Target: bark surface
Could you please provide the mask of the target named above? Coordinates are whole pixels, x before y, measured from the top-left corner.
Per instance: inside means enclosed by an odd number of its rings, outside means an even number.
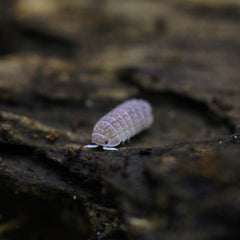
[[[7,239],[91,239],[114,240],[118,239],[167,240],[237,239],[240,234],[239,228],[240,214],[239,204],[240,170],[240,40],[240,1],[200,0],[142,1],[58,1],[23,1],[0,1],[0,38],[0,206],[0,235]],[[83,146],[90,143],[91,131],[97,120],[121,102],[131,98],[144,98],[152,104],[155,117],[153,126],[119,147],[119,151],[104,151],[100,148],[84,150]]]

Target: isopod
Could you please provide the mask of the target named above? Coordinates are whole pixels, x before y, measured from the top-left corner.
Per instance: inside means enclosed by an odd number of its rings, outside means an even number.
[[[150,127],[153,121],[153,117],[152,108],[150,104],[146,100],[140,99],[132,99],[124,102],[116,107],[111,111],[104,116],[95,124],[93,129],[91,141],[96,144],[92,145],[86,145],[83,147],[90,148],[94,148],[102,145],[104,150],[119,150],[113,147],[118,145],[122,142],[124,142],[140,132]]]

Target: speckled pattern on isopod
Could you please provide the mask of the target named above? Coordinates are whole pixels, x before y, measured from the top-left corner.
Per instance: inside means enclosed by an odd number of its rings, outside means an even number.
[[[91,141],[96,145],[87,145],[84,147],[90,148],[94,148],[102,145],[104,150],[119,150],[113,146],[116,146],[142,131],[150,127],[153,121],[153,117],[152,108],[150,104],[146,100],[140,99],[132,99],[124,102],[116,107],[111,111],[100,119],[94,126]]]

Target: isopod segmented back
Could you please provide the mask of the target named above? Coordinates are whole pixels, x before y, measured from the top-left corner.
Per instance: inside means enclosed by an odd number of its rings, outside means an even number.
[[[107,114],[100,119],[94,126],[92,134],[92,142],[97,145],[87,145],[84,147],[96,147],[100,145],[104,147],[105,150],[118,150],[112,146],[116,146],[135,135],[143,130],[151,126],[153,119],[152,107],[147,101],[140,99],[131,99],[133,100],[128,100],[119,105]]]

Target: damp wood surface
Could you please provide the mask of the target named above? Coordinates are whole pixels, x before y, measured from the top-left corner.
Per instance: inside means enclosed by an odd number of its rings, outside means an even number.
[[[237,239],[240,234],[239,228],[240,214],[239,204],[240,136],[240,8],[238,0],[224,1],[219,0],[123,1],[41,1],[22,0],[18,1],[0,1],[0,38],[0,239],[61,239],[120,240],[128,239],[151,240],[168,240]],[[102,116],[124,101],[133,98],[144,98],[152,104],[154,115],[154,122],[151,128],[132,138],[118,147],[119,151],[104,151],[100,148],[86,150],[83,146],[90,143],[93,126]]]

